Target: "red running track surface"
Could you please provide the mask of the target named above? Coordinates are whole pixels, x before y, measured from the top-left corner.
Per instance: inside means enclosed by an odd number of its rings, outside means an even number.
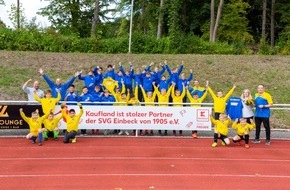
[[[94,190],[98,189],[125,190],[151,190],[214,189],[290,189],[290,141],[280,140],[272,140],[270,146],[265,146],[263,142],[259,144],[251,144],[250,149],[246,149],[242,146],[232,144],[226,147],[221,145],[211,148],[212,139],[173,138],[119,137],[78,137],[77,143],[64,144],[60,141],[49,140],[44,142],[43,146],[38,146],[23,138],[0,138],[0,189],[7,190],[45,189]]]

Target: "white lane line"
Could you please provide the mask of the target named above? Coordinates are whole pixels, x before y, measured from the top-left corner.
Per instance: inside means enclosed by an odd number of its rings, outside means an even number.
[[[17,158],[0,158],[0,161],[23,161],[28,160],[26,161],[33,160],[192,160],[213,161],[243,161],[264,162],[290,162],[290,159],[275,159],[255,158],[216,158],[192,157],[129,157],[131,156],[125,157],[104,157],[100,156],[102,157],[58,157],[60,158],[54,157],[39,157],[31,158],[33,157]]]
[[[15,175],[17,174],[7,175],[0,175],[0,178],[25,178],[36,177],[34,178],[43,177],[115,177],[113,176],[121,177],[119,176],[128,177],[132,176],[149,177],[228,177],[233,178],[231,177],[246,178],[290,178],[290,176],[288,175],[274,175],[254,174],[236,174],[238,175],[232,174],[197,174],[183,173],[185,174],[179,173],[174,174],[156,173],[148,174],[132,173],[128,174],[124,173],[117,173],[113,174],[23,174]]]

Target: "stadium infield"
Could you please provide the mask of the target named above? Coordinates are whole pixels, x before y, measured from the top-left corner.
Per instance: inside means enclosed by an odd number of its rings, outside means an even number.
[[[12,137],[0,138],[0,179],[1,189],[9,190],[16,189],[77,189],[111,189],[115,190],[172,189],[290,189],[290,140],[273,139],[270,146],[266,146],[263,139],[261,144],[250,144],[250,149],[245,149],[243,145],[232,144],[228,146],[211,147],[212,138],[201,138],[197,139],[170,137],[166,138],[152,137],[107,137],[99,136],[77,137],[77,143],[64,144],[61,137],[58,141],[51,140],[45,141],[43,146],[39,146],[22,137]]]

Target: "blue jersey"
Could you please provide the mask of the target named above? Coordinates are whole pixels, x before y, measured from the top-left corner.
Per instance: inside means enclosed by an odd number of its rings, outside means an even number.
[[[55,98],[56,98],[58,93],[57,92],[59,89],[61,96],[61,101],[63,101],[65,97],[67,89],[68,89],[71,84],[73,84],[73,83],[75,79],[75,77],[73,77],[65,83],[63,84],[58,85],[53,82],[46,74],[44,74],[42,75],[44,79],[47,83],[51,89],[52,93],[52,97]]]
[[[255,106],[256,110],[255,113],[255,117],[269,118],[270,116],[270,108],[268,107],[259,108],[260,105],[270,105],[268,104],[272,105],[273,103],[273,101],[271,95],[268,93],[264,92],[261,94],[256,93],[255,96]]]
[[[229,114],[229,117],[233,120],[242,118],[243,113],[242,115],[243,104],[241,98],[235,97],[230,97],[228,101],[227,100],[226,111],[228,116]]]

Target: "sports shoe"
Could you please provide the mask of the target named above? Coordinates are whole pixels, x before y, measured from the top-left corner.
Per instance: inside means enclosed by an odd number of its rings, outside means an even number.
[[[270,140],[266,140],[266,141],[265,145],[269,146],[270,144]]]
[[[109,134],[109,130],[105,129],[104,132],[104,134],[105,136]]]
[[[210,146],[215,147],[217,146],[217,143],[215,142]]]
[[[222,141],[221,145],[222,144],[223,146],[227,145]]]
[[[99,130],[98,128],[95,132],[96,135],[99,135]]]
[[[258,139],[254,139],[252,142],[252,143],[257,144],[259,144],[261,141]]]
[[[72,143],[76,143],[77,141],[77,139],[75,137],[73,140],[72,138]]]
[[[42,143],[40,142],[39,141],[38,146],[42,146]]]
[[[245,144],[245,148],[248,149],[249,149],[249,144]]]
[[[32,139],[32,144],[35,144],[36,142],[36,140],[34,139]]]

